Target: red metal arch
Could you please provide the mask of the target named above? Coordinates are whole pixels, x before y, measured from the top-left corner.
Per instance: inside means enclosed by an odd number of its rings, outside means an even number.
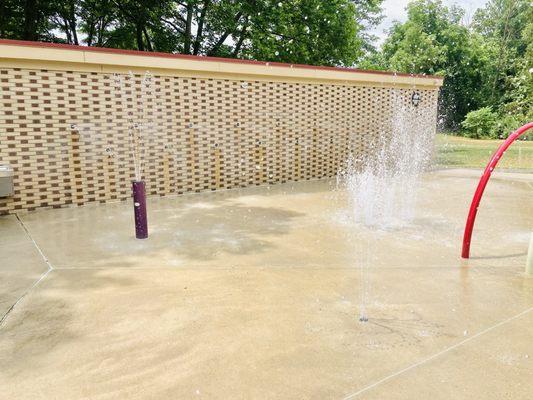
[[[508,147],[520,136],[533,127],[533,122],[530,122],[513,132],[497,150],[492,156],[484,171],[482,176],[479,182],[472,200],[466,224],[463,238],[462,257],[468,259],[470,255],[470,248],[472,233],[478,208],[484,191],[487,184],[494,169]]]

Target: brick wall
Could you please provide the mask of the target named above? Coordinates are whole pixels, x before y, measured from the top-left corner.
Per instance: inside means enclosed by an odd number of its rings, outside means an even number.
[[[438,88],[418,88],[314,82],[292,82],[240,79],[184,77],[153,72],[150,91],[140,98],[143,74],[111,73],[57,69],[13,68],[0,66],[0,163],[9,163],[15,169],[15,196],[0,199],[0,214],[51,207],[126,199],[130,197],[130,183],[134,176],[129,147],[129,128],[142,129],[145,135],[144,176],[149,194],[161,195],[269,184],[334,176],[349,152],[364,153],[374,135],[391,134],[392,98],[401,98],[407,111],[423,116],[424,129],[435,130]],[[414,89],[423,95],[421,105],[415,108],[410,103]]]

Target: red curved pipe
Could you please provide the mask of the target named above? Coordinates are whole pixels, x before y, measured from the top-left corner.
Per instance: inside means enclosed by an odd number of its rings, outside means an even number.
[[[493,171],[502,156],[509,146],[520,136],[533,127],[533,122],[530,122],[513,132],[497,150],[492,156],[483,173],[473,197],[466,223],[463,239],[462,258],[469,258],[472,232],[477,212],[483,193]]]

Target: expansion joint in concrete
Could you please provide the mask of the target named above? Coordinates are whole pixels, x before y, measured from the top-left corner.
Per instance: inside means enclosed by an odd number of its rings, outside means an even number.
[[[39,253],[48,267],[49,270],[53,270],[54,268],[47,257],[46,257],[44,253],[35,240],[24,223],[20,218],[18,214],[15,214],[16,218],[30,240],[32,242]]]
[[[533,306],[523,311],[491,326],[457,343],[434,354],[420,361],[410,365],[400,370],[382,378],[379,380],[359,390],[344,397],[343,400],[351,400],[368,391],[405,373],[421,366],[453,350],[466,344],[496,329],[533,311]]]
[[[33,283],[31,287],[26,290],[4,314],[0,320],[0,330],[10,314],[21,301],[36,287],[43,281],[54,268],[42,250],[39,246],[34,239],[26,226],[20,218],[18,214],[15,214],[16,218],[30,240],[32,242],[44,261],[48,268],[46,272],[45,272]]]

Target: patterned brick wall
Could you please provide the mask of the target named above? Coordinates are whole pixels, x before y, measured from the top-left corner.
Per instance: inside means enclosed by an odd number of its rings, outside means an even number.
[[[409,103],[414,89],[315,83],[294,83],[153,76],[149,90],[142,93],[143,76],[119,76],[108,73],[0,68],[0,163],[9,163],[15,169],[15,196],[0,199],[0,214],[51,207],[126,199],[130,197],[130,182],[134,177],[129,146],[129,129],[142,129],[145,135],[145,160],[144,175],[150,195],[161,195],[276,183],[334,176],[349,152],[364,153],[374,136],[391,133],[391,120],[394,113],[393,98],[400,98],[406,109],[423,124],[422,128],[435,131],[438,89],[417,90],[422,96],[422,104],[416,108]]]

